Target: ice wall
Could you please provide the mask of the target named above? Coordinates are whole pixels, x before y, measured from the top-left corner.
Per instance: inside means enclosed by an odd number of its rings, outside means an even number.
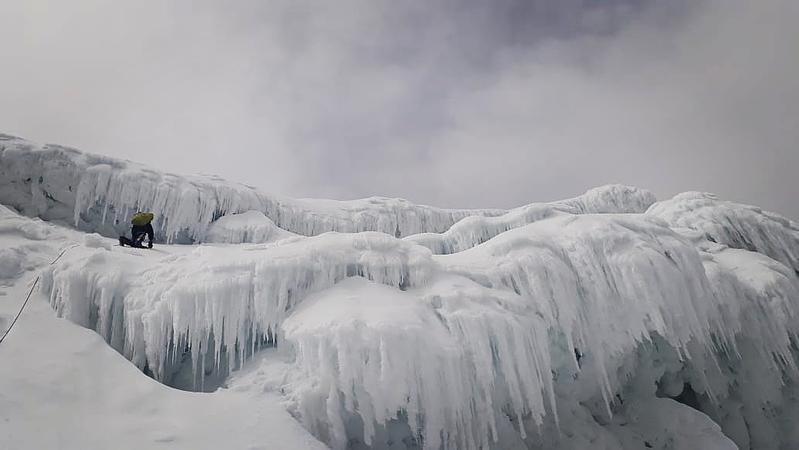
[[[262,212],[281,229],[309,236],[331,231],[349,232],[380,231],[397,237],[424,232],[443,232],[460,219],[474,215],[497,215],[505,212],[500,210],[452,210],[414,204],[402,199],[378,197],[347,201],[300,199],[287,199],[265,194],[249,186],[230,182],[212,176],[182,176],[159,172],[135,163],[88,154],[56,145],[40,145],[8,135],[0,135],[0,203],[11,206],[27,215],[76,225],[79,229],[114,236],[128,232],[130,215],[138,210],[147,210],[156,213],[155,227],[159,239],[171,242],[203,242],[209,224],[222,216],[255,210]]]

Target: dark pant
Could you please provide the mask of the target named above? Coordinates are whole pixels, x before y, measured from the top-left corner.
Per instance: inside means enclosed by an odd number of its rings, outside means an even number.
[[[130,239],[125,236],[120,236],[119,238],[119,242],[121,246],[128,245],[132,247],[143,248],[144,248],[142,244],[143,240],[144,240],[143,236],[139,238],[135,241]]]

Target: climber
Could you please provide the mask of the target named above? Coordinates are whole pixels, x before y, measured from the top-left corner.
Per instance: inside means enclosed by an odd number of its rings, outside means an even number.
[[[148,238],[148,248],[152,248],[154,233],[151,223],[154,217],[154,214],[149,212],[137,212],[133,217],[131,221],[132,225],[131,232],[132,240],[124,236],[119,236],[119,242],[121,246],[130,245],[128,246],[139,248],[144,248],[143,243],[145,236]]]

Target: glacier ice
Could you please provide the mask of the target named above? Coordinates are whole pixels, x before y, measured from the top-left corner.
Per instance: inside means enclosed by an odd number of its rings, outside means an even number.
[[[204,245],[162,245],[149,252],[111,246],[104,236],[69,231],[0,208],[0,239],[24,239],[27,246],[71,239],[78,245],[43,273],[42,287],[57,314],[94,331],[146,373],[168,385],[208,391],[221,387],[255,393],[277,391],[298,420],[333,448],[528,449],[709,448],[798,448],[799,381],[797,332],[799,328],[798,224],[758,208],[724,201],[708,193],[686,193],[658,203],[648,191],[619,185],[605,186],[569,200],[532,204],[511,210],[445,210],[379,197],[348,202],[282,199],[212,177],[185,177],[160,173],[135,164],[2,136],[0,140],[0,201],[23,213],[109,236],[126,227],[127,213],[139,208],[153,209],[161,218],[156,227],[170,240]],[[10,246],[1,270],[17,273],[29,264]]]

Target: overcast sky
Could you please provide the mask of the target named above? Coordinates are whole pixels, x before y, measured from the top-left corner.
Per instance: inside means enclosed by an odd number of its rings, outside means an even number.
[[[356,198],[373,195],[400,196],[416,202],[453,207],[505,207],[572,196],[596,185],[619,182],[650,188],[662,199],[685,190],[704,190],[799,218],[799,2],[792,0],[623,0],[261,1],[222,1],[3,0],[0,9],[0,132],[134,160],[177,173],[214,173],[277,193],[300,197]]]

